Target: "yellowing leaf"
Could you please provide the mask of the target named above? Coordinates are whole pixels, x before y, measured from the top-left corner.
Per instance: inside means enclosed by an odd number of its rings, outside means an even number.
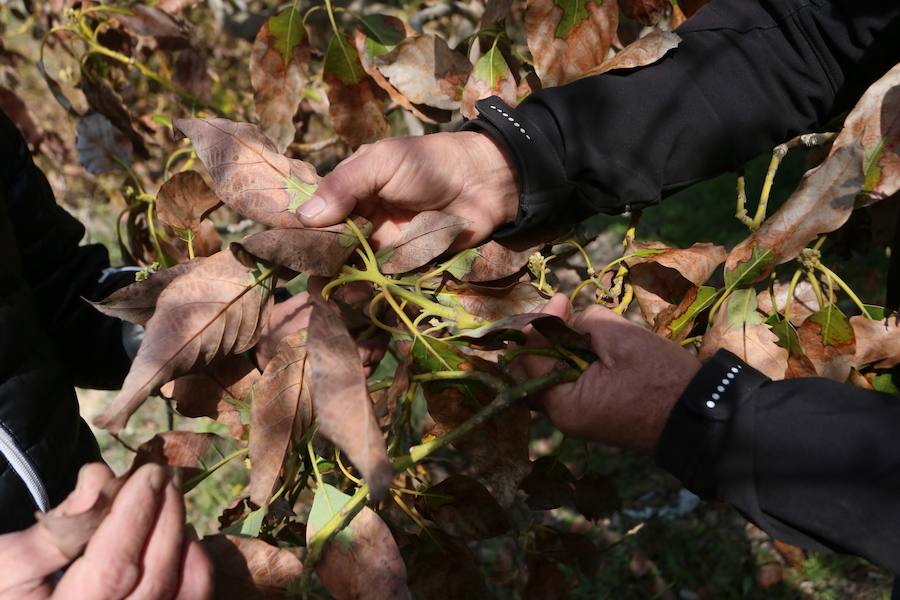
[[[310,51],[305,39],[301,12],[292,5],[267,20],[260,29],[253,44],[250,61],[250,77],[254,92],[254,102],[262,130],[275,144],[279,152],[283,152],[294,139],[296,129],[292,120],[302,98],[302,91],[308,80],[307,67],[310,60]]]
[[[576,79],[605,61],[618,25],[618,5],[616,0],[605,0],[598,2],[591,0],[528,0],[525,20],[528,46],[534,60],[535,68],[544,87],[561,85]]]
[[[222,203],[197,171],[184,171],[175,174],[162,185],[157,195],[156,204],[157,216],[160,222],[171,226],[182,231],[190,231],[195,235],[199,232],[200,222]]]
[[[496,42],[482,57],[477,60],[463,91],[461,109],[463,116],[470,119],[478,116],[474,105],[478,100],[494,95],[498,96],[508,104],[516,105],[517,82]]]
[[[597,67],[586,72],[585,76],[598,75],[609,71],[621,69],[629,69],[649,65],[658,61],[670,51],[678,46],[681,39],[676,33],[659,30],[655,30],[649,34],[633,42]]]
[[[382,272],[390,274],[404,273],[418,268],[426,264],[447,250],[460,233],[464,231],[470,223],[465,219],[439,211],[423,211],[415,215],[391,244],[378,252],[378,256]]]

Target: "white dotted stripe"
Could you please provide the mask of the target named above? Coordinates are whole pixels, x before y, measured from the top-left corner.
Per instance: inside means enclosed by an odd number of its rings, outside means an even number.
[[[494,105],[489,105],[489,108],[496,111],[510,122],[524,135],[526,139],[531,140],[531,138],[528,134],[525,128],[520,125],[516,120],[501,108]]]
[[[712,399],[706,401],[706,405],[708,409],[713,409],[718,405],[715,403],[721,399],[721,394],[725,392],[727,387],[730,385],[742,368],[741,366],[732,366],[726,374],[726,375],[716,387],[716,391],[712,393],[710,397]]]

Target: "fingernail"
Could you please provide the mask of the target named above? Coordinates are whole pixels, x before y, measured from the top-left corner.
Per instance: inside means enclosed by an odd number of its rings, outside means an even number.
[[[321,196],[315,195],[299,207],[298,211],[301,216],[305,218],[310,218],[314,217],[323,211],[326,206],[325,200]]]
[[[147,484],[155,493],[159,493],[163,488],[166,483],[167,477],[165,470],[158,466],[154,465],[150,468],[150,472],[147,476]]]

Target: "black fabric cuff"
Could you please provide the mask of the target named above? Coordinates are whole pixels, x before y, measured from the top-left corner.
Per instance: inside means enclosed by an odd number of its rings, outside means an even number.
[[[655,456],[657,464],[678,478],[688,489],[702,497],[717,497],[723,449],[728,442],[738,411],[753,408],[743,406],[757,388],[769,381],[767,377],[745,363],[729,351],[719,350],[701,369],[687,387],[671,413],[656,449]]]
[[[495,231],[494,238],[506,238],[531,231],[541,226],[575,222],[586,217],[588,213],[574,215],[569,211],[560,210],[573,197],[574,189],[568,179],[564,166],[551,142],[539,126],[495,95],[475,103],[480,116],[467,122],[462,129],[468,131],[478,131],[488,134],[504,148],[516,166],[519,181],[520,199],[516,221]]]

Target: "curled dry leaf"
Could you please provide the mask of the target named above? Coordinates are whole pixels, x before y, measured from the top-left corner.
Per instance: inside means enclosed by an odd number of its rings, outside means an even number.
[[[470,223],[465,219],[439,211],[424,211],[415,215],[401,232],[399,237],[388,246],[378,251],[378,255],[381,271],[390,274],[404,273],[421,267],[440,255],[447,250],[459,234],[463,232]]]
[[[179,52],[172,71],[172,80],[175,85],[192,95],[196,100],[208,102],[211,98],[213,82],[209,71],[206,54],[197,48],[189,47]]]
[[[212,433],[202,433],[186,431],[168,431],[157,434],[138,448],[132,467],[132,471],[142,465],[152,463],[178,468],[182,471],[184,479],[189,479],[217,465],[235,452],[239,446],[236,440],[219,436]]]
[[[150,155],[141,135],[135,130],[131,115],[120,96],[109,81],[85,69],[79,84],[92,111],[102,114],[112,123],[113,127],[131,140],[132,148],[142,159],[149,159]]]
[[[373,500],[386,497],[393,476],[393,469],[388,459],[382,434],[375,419],[367,387],[365,372],[357,351],[356,344],[348,332],[340,315],[335,309],[321,301],[316,301],[310,319],[308,348],[314,407],[320,433],[341,448],[362,474],[370,488]]]
[[[890,317],[884,320],[875,320],[862,316],[853,316],[849,321],[855,335],[856,347],[852,365],[858,368],[864,365],[871,365],[877,368],[884,369],[891,368],[900,363],[900,318]]]
[[[666,31],[656,30],[633,42],[597,67],[586,72],[585,76],[598,75],[612,70],[637,68],[655,63],[673,49],[677,47],[681,39],[676,33]]]
[[[405,39],[389,52],[375,57],[373,61],[378,70],[389,82],[395,88],[413,104],[421,104],[440,109],[455,110],[459,108],[462,95],[462,89],[473,67],[465,56],[451,50],[443,38],[428,34],[420,34]]]
[[[319,561],[315,566],[315,570],[325,588],[338,600],[397,600],[412,599],[406,584],[406,568],[396,543],[387,525],[371,508],[364,507],[336,537],[327,544]],[[326,484],[317,489],[310,514],[306,532],[308,544],[319,529],[346,504],[350,497],[330,485]]]
[[[632,285],[643,315],[648,323],[655,324],[659,315],[679,304],[691,288],[702,286],[725,259],[726,253],[724,247],[706,243],[698,243],[686,249],[673,248],[657,242],[634,242],[629,249],[630,258],[625,261],[629,268],[629,280]]]
[[[91,303],[95,308],[104,314],[140,325],[144,325],[152,316],[157,304],[158,299],[163,290],[177,277],[190,271],[202,263],[203,257],[194,260],[178,264],[164,270],[151,273],[146,280],[136,282],[117,290],[103,300]]]
[[[116,431],[121,430],[130,416],[154,389],[175,377],[208,364],[218,355],[243,353],[255,344],[272,303],[272,289],[273,271],[255,272],[239,263],[229,251],[223,251],[205,261],[183,277],[176,278],[160,295],[156,311],[147,323],[144,339],[118,396],[96,422],[97,426]]]
[[[303,89],[308,79],[306,70],[310,60],[310,50],[305,38],[302,13],[296,5],[292,4],[266,21],[259,30],[252,47],[250,61],[250,77],[254,92],[254,101],[261,128],[264,134],[274,142],[278,152],[283,153],[294,139],[296,131],[293,119],[302,98]]]
[[[722,304],[704,338],[699,354],[702,361],[707,359],[720,349],[726,349],[772,379],[783,379],[787,368],[788,351],[778,345],[778,338],[763,321],[763,317],[757,311],[756,296],[753,290],[737,290]]]
[[[893,195],[900,189],[900,62],[880,79],[870,86],[847,117],[842,130],[832,146],[831,156],[842,148],[860,143],[863,148],[862,164],[865,178],[863,190],[869,203],[877,202]]]
[[[425,490],[416,500],[416,508],[425,516],[433,521],[444,533],[468,540],[476,540],[492,538],[502,534],[508,530],[510,524],[504,511],[494,498],[482,485],[472,478],[456,474]]]
[[[768,218],[756,232],[738,245],[729,253],[725,266],[726,284],[738,287],[750,285],[767,277],[774,267],[796,258],[807,244],[821,234],[836,230],[846,222],[853,210],[856,197],[863,184],[862,148],[858,143],[842,147],[829,156],[824,163],[806,175],[797,189],[775,214]]]
[[[216,356],[211,363],[199,371],[174,379],[172,397],[180,414],[187,417],[209,417],[229,427],[234,437],[239,437],[243,427],[239,406],[249,401],[249,396],[255,382],[260,378],[261,374],[245,354]]]
[[[273,264],[314,276],[332,277],[338,273],[359,243],[358,239],[345,223],[325,228],[289,229],[273,229],[250,235],[239,242],[232,243],[232,248],[239,257],[244,253]],[[356,218],[355,223],[365,235],[371,230],[371,224],[363,218]]]
[[[848,319],[837,306],[830,304],[812,314],[797,330],[798,339],[804,355],[811,363],[819,376],[842,382],[846,381],[850,373],[855,347],[854,331]]]
[[[508,104],[514,106],[517,101],[517,82],[496,42],[486,53],[477,60],[463,91],[461,107],[460,109],[464,117],[471,119],[478,115],[475,104],[478,100],[492,96],[497,95]]]
[[[469,284],[457,285],[450,281],[436,297],[439,303],[452,307],[461,307],[474,316],[485,321],[494,321],[526,313],[536,313],[546,304],[547,300],[531,282],[521,282],[502,288],[498,288]]]
[[[528,0],[525,20],[528,47],[534,59],[535,69],[544,87],[561,85],[578,78],[590,70],[602,64],[606,59],[618,26],[619,7],[616,0],[610,0],[581,2],[577,0]]]
[[[214,535],[203,538],[202,544],[214,564],[214,598],[225,600],[263,600],[273,598],[286,598],[288,590],[292,585],[299,581],[303,573],[303,565],[293,553],[254,538],[226,535]]]
[[[185,48],[190,45],[191,29],[187,23],[174,17],[158,7],[144,4],[133,4],[128,7],[129,15],[118,12],[113,13],[113,17],[128,30],[139,37],[152,38],[163,48],[171,50]]]
[[[412,113],[418,118],[428,123],[447,122],[451,117],[451,111],[413,103],[393,86],[378,69],[374,62],[375,58],[390,52],[412,32],[402,20],[392,16],[377,14],[360,17],[360,29],[354,33],[354,41],[361,65],[377,86],[384,90],[393,101]]]
[[[195,236],[199,233],[200,222],[221,204],[218,198],[206,183],[198,172],[189,170],[181,172],[175,174],[162,185],[157,195],[156,204],[157,216],[160,222],[182,231],[191,231]]]
[[[132,146],[127,136],[119,130],[104,116],[98,113],[92,113],[79,120],[76,126],[77,137],[76,145],[79,161],[84,168],[91,173],[97,175],[115,170],[120,163],[130,164],[133,159],[133,153]]]
[[[319,180],[314,168],[308,163],[281,155],[273,143],[269,140],[253,124],[233,122],[226,119],[176,119],[173,126],[190,139],[198,156],[206,167],[213,181],[217,196],[226,204],[242,215],[262,224],[274,227],[301,227],[302,223],[294,212],[313,195]]]
[[[260,507],[267,506],[280,472],[292,438],[296,438],[311,425],[313,416],[311,385],[306,376],[310,373],[306,331],[285,338],[280,342],[277,353],[268,364],[258,384],[254,400],[251,404],[251,419],[249,453],[252,465],[250,483],[250,500]]]
[[[45,513],[34,513],[41,526],[45,528],[54,544],[70,561],[81,555],[94,533],[109,513],[116,495],[127,479],[127,475],[122,477],[111,480],[104,485],[91,507],[81,513],[72,515],[62,513],[58,508]]]
[[[520,272],[526,265],[530,256],[540,249],[542,245],[523,245],[518,243],[490,241],[477,247],[463,251],[455,258],[452,266],[448,271],[452,276],[466,282],[484,282],[500,280]]]

